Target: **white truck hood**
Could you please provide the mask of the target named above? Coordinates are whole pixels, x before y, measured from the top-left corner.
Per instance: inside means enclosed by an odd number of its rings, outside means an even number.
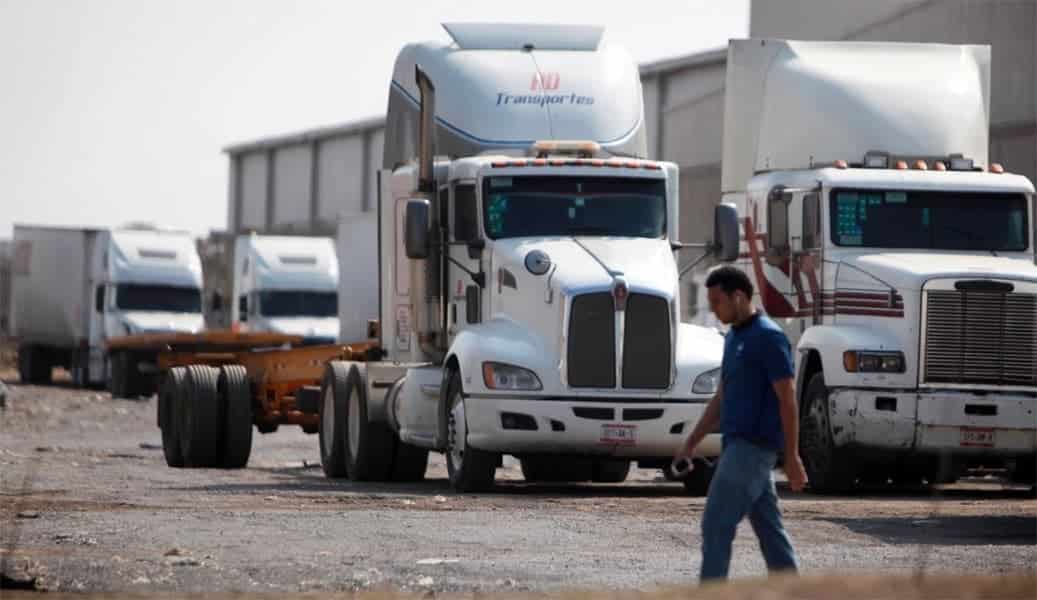
[[[959,253],[899,252],[848,257],[840,261],[902,291],[919,291],[927,281],[933,279],[986,278],[1020,280],[1037,282],[1037,267],[1030,256],[1011,257],[1003,256],[988,256]]]
[[[133,311],[121,313],[121,320],[132,329],[132,333],[170,333],[175,332],[196,333],[204,329],[204,320],[201,313],[146,312]]]
[[[266,323],[272,331],[283,334],[292,335],[300,335],[306,337],[313,337],[337,339],[339,335],[339,320],[334,317],[279,317],[265,319]]]
[[[565,238],[502,240],[495,245],[504,263],[514,265],[514,269],[528,274],[523,266],[525,256],[534,249],[546,252],[557,269],[551,279],[554,287],[567,294],[578,293],[583,290],[610,288],[614,280],[612,273],[621,274],[632,290],[650,291],[671,299],[675,296],[676,266],[668,240],[641,238],[570,238]]]

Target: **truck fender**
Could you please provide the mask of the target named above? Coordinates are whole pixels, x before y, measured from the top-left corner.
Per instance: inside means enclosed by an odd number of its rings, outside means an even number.
[[[881,329],[854,325],[819,325],[808,328],[801,338],[797,346],[797,389],[800,395],[809,382],[809,378],[813,373],[808,370],[817,365],[810,360],[812,355],[818,357],[823,370],[825,385],[830,388],[863,386],[859,373],[846,373],[843,367],[843,353],[848,350],[902,350],[896,336]]]

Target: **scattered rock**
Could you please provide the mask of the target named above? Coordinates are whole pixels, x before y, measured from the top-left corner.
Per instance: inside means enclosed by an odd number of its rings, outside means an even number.
[[[441,495],[438,495],[433,498],[434,502],[439,503],[443,503],[447,502],[447,498],[446,497]]]
[[[36,519],[40,517],[40,513],[36,511],[19,511],[16,516],[20,519]]]
[[[151,584],[151,580],[144,576],[139,576],[132,581],[133,584],[142,585],[146,585]]]
[[[199,566],[200,562],[195,558],[187,556],[171,556],[166,559],[166,563],[171,566],[177,567],[186,566]]]
[[[37,578],[25,575],[9,575],[6,573],[0,573],[0,589],[9,590],[37,590]]]
[[[413,500],[408,499],[404,499],[400,502],[405,506],[411,506],[415,505],[415,501]]]
[[[182,556],[186,554],[184,550],[180,548],[174,547],[164,553],[163,556],[168,557]]]
[[[37,446],[35,449],[36,452],[43,453],[49,452],[53,452],[57,449],[53,446]]]
[[[139,444],[139,448],[147,450],[161,450],[163,449],[161,444],[157,444],[148,442],[143,442]]]
[[[432,558],[417,560],[416,564],[426,566],[446,564],[455,564],[461,561],[458,559]]]
[[[429,576],[424,576],[417,580],[417,585],[421,587],[432,587],[435,583],[433,578]]]

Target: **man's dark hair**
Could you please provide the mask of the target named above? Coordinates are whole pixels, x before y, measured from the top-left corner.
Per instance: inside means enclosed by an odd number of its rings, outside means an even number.
[[[754,287],[748,276],[741,270],[732,266],[723,266],[712,271],[709,275],[705,284],[707,288],[718,287],[726,294],[730,295],[737,291],[743,291],[751,301],[754,291]]]

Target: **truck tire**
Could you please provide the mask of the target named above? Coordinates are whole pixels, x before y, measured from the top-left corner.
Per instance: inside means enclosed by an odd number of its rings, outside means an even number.
[[[630,461],[606,459],[594,460],[592,481],[598,483],[622,483],[627,479],[631,466]]]
[[[1033,484],[1037,479],[1037,460],[1032,458],[1028,459],[1017,459],[1012,465],[1009,471],[1010,480],[1014,483],[1025,484]]]
[[[689,474],[681,479],[686,495],[696,497],[704,497],[708,495],[709,488],[716,469],[716,464],[699,459],[694,459],[693,468]]]
[[[346,426],[349,364],[339,361],[332,361],[326,364],[321,386],[320,426],[318,431],[322,470],[327,478],[335,479],[348,477],[345,446],[346,442]]]
[[[595,466],[591,459],[563,457],[554,457],[534,456],[520,459],[520,464],[524,479],[531,483],[551,483],[584,482],[594,480]]]
[[[127,399],[131,397],[131,388],[132,384],[129,366],[129,355],[125,352],[117,352],[111,356],[111,378],[109,388],[112,398],[117,399]]]
[[[449,372],[447,388],[447,446],[446,453],[449,482],[454,491],[465,493],[486,491],[492,489],[499,460],[497,454],[476,449],[467,445],[467,422],[465,417],[463,396],[460,373],[456,370]]]
[[[822,373],[816,373],[810,380],[804,396],[804,404],[800,420],[800,446],[802,459],[808,476],[809,484],[808,489],[814,493],[823,494],[841,493],[852,489],[856,476],[853,460],[845,452],[835,447],[831,429],[828,406],[829,393],[824,381]]]
[[[239,365],[227,365],[220,368],[217,385],[219,398],[223,406],[224,422],[224,443],[222,461],[222,468],[241,469],[247,465],[251,450],[253,430],[252,399],[246,368]]]
[[[406,443],[396,438],[395,443],[395,449],[392,467],[391,480],[395,482],[419,482],[424,480],[428,462],[429,451]]]
[[[162,386],[159,391],[157,406],[157,421],[161,430],[163,451],[167,466],[175,468],[180,468],[184,466],[183,454],[180,442],[179,426],[181,419],[181,400],[187,371],[182,367],[176,367],[169,370],[163,379]]]
[[[52,366],[49,361],[49,357],[45,349],[35,346],[27,345],[19,348],[18,357],[19,378],[21,382],[36,385],[46,385],[51,383],[52,375]]]
[[[191,468],[208,468],[217,466],[220,461],[223,444],[223,416],[219,400],[217,384],[218,373],[217,369],[203,365],[191,365],[186,368],[186,379],[181,396],[182,418],[180,436],[185,466]]]
[[[372,421],[369,417],[366,391],[366,387],[356,366],[350,365],[346,381],[347,414],[346,421],[346,454],[347,470],[351,479],[357,481],[389,481],[391,477],[394,448],[394,435],[386,424]]]

